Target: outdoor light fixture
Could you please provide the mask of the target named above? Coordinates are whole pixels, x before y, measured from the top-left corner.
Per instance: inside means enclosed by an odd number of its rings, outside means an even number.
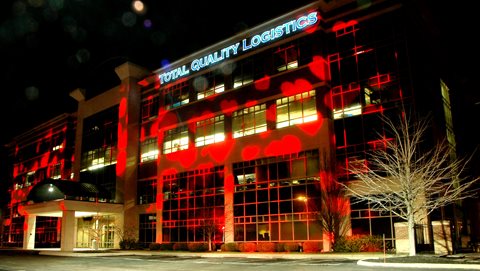
[[[307,197],[304,196],[300,196],[296,199],[302,201],[307,202]]]

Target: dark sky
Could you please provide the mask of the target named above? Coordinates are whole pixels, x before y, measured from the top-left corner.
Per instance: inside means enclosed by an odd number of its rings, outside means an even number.
[[[1,0],[0,5],[0,117],[1,126],[0,141],[3,145],[14,136],[62,113],[76,111],[76,101],[68,95],[71,91],[79,87],[85,88],[89,96],[114,86],[118,82],[113,68],[128,60],[152,70],[159,69],[163,60],[173,61],[229,37],[246,28],[254,26],[312,2],[311,0],[280,1],[268,0],[255,1],[251,0],[237,1],[193,1],[173,0],[169,1],[145,0],[146,12],[136,13],[132,7],[133,0]]]
[[[254,26],[312,2],[314,0],[245,0],[241,1],[161,0],[144,0],[146,11],[142,13],[134,13],[131,0],[0,0],[0,141],[2,145],[9,141],[12,137],[62,113],[76,111],[76,101],[68,96],[70,92],[79,87],[85,88],[90,96],[118,84],[113,68],[128,60],[152,70],[159,68],[164,60],[173,61],[229,37],[242,30]],[[469,89],[473,85],[474,71],[465,67],[476,59],[464,54],[477,46],[472,41],[478,31],[470,31],[473,27],[469,15],[473,15],[473,9],[465,9],[463,1],[450,5],[454,1],[408,0],[413,10],[418,12],[415,18],[432,30],[425,34],[433,37],[433,43],[441,44],[439,53],[457,80],[459,88]],[[369,0],[358,0],[363,3]]]

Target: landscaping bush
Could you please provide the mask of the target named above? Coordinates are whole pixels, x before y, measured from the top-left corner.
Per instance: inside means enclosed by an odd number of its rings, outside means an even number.
[[[323,248],[323,242],[313,241],[307,241],[302,244],[303,249],[303,252],[320,252]]]
[[[129,250],[138,249],[139,246],[137,241],[134,239],[122,239],[119,244],[121,249],[125,250]]]
[[[279,252],[285,252],[285,244],[283,243],[276,243],[275,245],[276,247],[276,251]]]
[[[208,244],[206,243],[187,243],[188,251],[193,252],[203,252],[208,251]]]
[[[254,243],[249,242],[247,243],[240,243],[238,244],[238,248],[240,252],[255,252],[256,250],[256,244]]]
[[[149,250],[160,250],[161,246],[161,244],[157,243],[150,243],[149,246]]]
[[[369,252],[382,251],[383,247],[383,243],[381,238],[377,236],[363,236],[355,235],[353,236],[341,237],[336,240],[333,247],[334,251],[339,252]]]
[[[222,244],[221,248],[221,252],[222,251],[232,252],[239,251],[238,248],[238,247],[237,243],[224,243],[226,244]]]
[[[189,250],[187,244],[188,243],[175,243],[173,246],[173,250],[176,251],[187,251]]]
[[[257,244],[257,251],[260,252],[275,252],[276,250],[276,244],[271,242],[262,242]]]
[[[300,246],[298,245],[300,244],[292,242],[288,242],[284,244],[284,250],[287,252],[294,252],[299,251]]]
[[[170,251],[174,249],[173,248],[174,244],[172,243],[163,243],[161,244],[160,245],[160,250],[166,251]]]

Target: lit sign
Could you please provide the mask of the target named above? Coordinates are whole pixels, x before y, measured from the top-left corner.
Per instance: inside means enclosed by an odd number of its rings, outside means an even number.
[[[188,65],[184,65],[159,75],[160,81],[161,84],[170,82],[187,75],[192,71],[199,71],[205,68],[218,63],[233,56],[235,56],[242,52],[245,52],[253,49],[263,44],[265,44],[277,39],[291,34],[309,27],[313,25],[318,21],[317,12],[312,12],[306,15],[279,25],[252,37],[241,41],[214,52],[212,52],[200,58],[195,59]]]

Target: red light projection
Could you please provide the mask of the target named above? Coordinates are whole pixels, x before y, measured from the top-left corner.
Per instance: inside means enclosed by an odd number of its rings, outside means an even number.
[[[124,96],[120,101],[119,110],[118,131],[117,129],[118,137],[118,150],[117,157],[116,172],[117,176],[121,176],[125,173],[126,167],[127,155],[126,151],[128,142],[128,132],[127,127],[128,129],[127,106],[127,100]],[[123,91],[122,86],[120,91]]]
[[[222,110],[222,112],[226,115],[231,115],[234,111],[238,110],[238,105],[236,101],[234,100],[223,100],[220,102],[220,106]]]
[[[256,89],[260,91],[264,91],[269,89],[270,87],[270,77],[267,75],[262,78],[254,82],[255,86]]]
[[[354,31],[354,26],[358,24],[358,21],[354,20],[353,20],[346,22],[347,23],[340,21],[335,23],[332,29],[333,32],[339,32],[341,33],[337,33],[337,36],[349,33]]]
[[[306,80],[304,79],[296,79],[294,83],[288,82],[286,82],[282,83],[281,88],[283,95],[287,97],[290,96],[304,92],[312,90],[312,84]]]
[[[188,148],[188,149],[175,152],[167,154],[165,156],[168,160],[172,161],[176,161],[180,163],[182,167],[187,168],[188,168],[193,165],[196,160],[198,155],[197,150],[196,148]]]
[[[298,126],[304,133],[309,135],[312,136],[316,135],[320,130],[323,124],[323,118],[320,116],[317,121],[313,122],[304,123],[304,124]]]
[[[256,145],[251,145],[244,147],[241,154],[243,159],[246,160],[252,160],[256,158],[260,153],[260,146]]]
[[[210,156],[214,161],[219,162],[224,162],[230,154],[234,146],[234,141],[232,140],[226,140],[226,141],[213,144],[205,146],[202,150],[201,153],[202,157]]]
[[[298,137],[291,135],[286,135],[280,140],[274,140],[269,143],[265,149],[264,152],[266,156],[277,156],[290,153],[296,153],[300,151],[301,151],[302,145],[302,144],[298,138]]]
[[[310,71],[318,78],[323,81],[326,81],[330,79],[330,74],[328,62],[327,60],[320,56],[313,56],[313,60],[312,62],[308,64]]]

